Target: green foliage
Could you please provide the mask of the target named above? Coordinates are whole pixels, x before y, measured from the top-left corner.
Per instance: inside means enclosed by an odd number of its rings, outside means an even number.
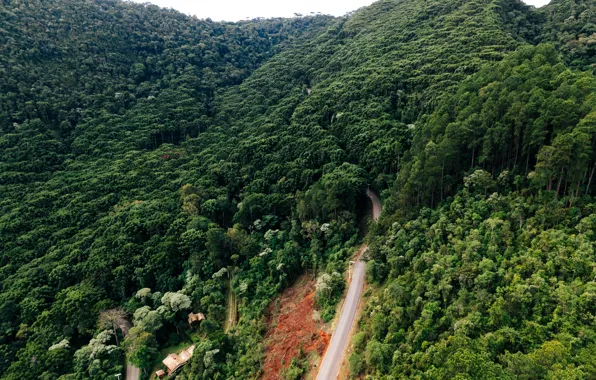
[[[96,337],[91,339],[88,345],[82,347],[74,353],[74,379],[104,379],[110,377],[122,372],[123,368],[120,361],[121,349],[114,345],[108,343],[113,339],[109,331],[104,331],[99,333]],[[63,353],[69,347],[57,346],[55,345],[50,348],[51,355],[55,357],[58,354]],[[54,375],[64,370],[56,366],[53,373]],[[66,358],[63,358],[63,363],[67,363]]]
[[[366,185],[366,174],[362,169],[355,165],[345,163],[332,172],[323,176],[320,181],[314,184],[309,190],[304,193],[299,192],[297,196],[298,198],[297,211],[299,216],[302,220],[315,219],[322,221],[329,220],[332,216],[335,220],[340,210],[354,211],[356,207],[358,198],[363,192]]]
[[[151,332],[145,331],[141,328],[136,326],[131,328],[128,335],[123,343],[123,345],[126,355],[127,360],[134,365],[140,368],[150,368],[153,362],[153,358],[157,353],[157,342],[154,335]]]
[[[184,325],[186,310],[201,306],[216,328],[226,301],[219,283],[210,279],[213,273],[233,262],[229,248],[240,254],[245,266],[256,250],[225,235],[249,180],[237,175],[238,161],[229,155],[237,145],[234,139],[213,123],[215,93],[238,84],[268,58],[298,41],[319,34],[332,19],[326,16],[227,23],[199,20],[153,6],[115,1],[77,2],[54,0],[47,2],[4,1],[0,11],[0,144],[3,154],[0,163],[0,243],[3,247],[0,257],[0,345],[2,378],[38,378],[52,366],[53,379],[71,370],[74,351],[93,336],[100,312],[125,303],[131,316],[138,308],[150,307],[144,315],[135,315],[135,325],[159,337],[156,343],[143,333],[140,346],[155,348]],[[292,212],[288,202],[298,189],[293,183],[263,215],[289,216]],[[177,300],[168,295],[183,288],[188,269],[201,278],[197,286]],[[137,349],[131,355],[138,363],[148,363],[154,351]],[[74,349],[46,352],[48,348],[65,338],[70,338]],[[140,288],[155,288],[154,297],[129,298]],[[272,228],[279,227],[279,217],[270,218]],[[59,366],[52,362],[59,351],[62,356]],[[39,362],[32,370],[26,363]]]
[[[330,319],[345,285],[340,274],[358,241],[367,185],[383,191],[385,216],[373,231],[367,279],[381,290],[371,301],[350,362],[353,373],[380,377],[477,378],[579,378],[594,374],[594,197],[596,139],[595,80],[590,71],[594,62],[594,5],[592,1],[558,0],[538,11],[515,0],[382,0],[342,18],[321,16],[220,23],[188,17],[172,10],[122,1],[3,0],[0,6],[0,294],[0,377],[8,379],[105,379],[122,372],[125,359],[149,369],[161,346],[193,339],[197,345],[194,357],[178,378],[256,378],[263,363],[264,314],[271,299],[306,269],[325,277],[317,298],[324,319]],[[237,297],[239,320],[229,335],[222,332],[229,288]],[[201,326],[189,327],[186,318],[189,311],[205,313]],[[134,324],[120,348],[119,340],[130,317]],[[302,376],[304,366],[297,361],[288,376]]]
[[[589,70],[593,70],[596,60],[595,56],[594,43],[596,40],[596,3],[592,0],[586,0],[582,1],[574,0],[552,0],[548,5],[541,10],[542,15],[546,20],[543,33],[543,38],[556,43],[564,54],[567,62],[573,67]]]
[[[365,311],[364,332],[368,341],[366,345],[358,344],[357,353],[366,357],[366,372],[380,376],[446,378],[523,378],[530,379],[566,377],[583,378],[592,369],[582,358],[594,345],[596,334],[592,323],[596,310],[588,305],[593,297],[595,268],[593,258],[596,245],[593,233],[584,227],[592,222],[593,204],[590,197],[580,199],[571,210],[565,200],[556,200],[547,194],[535,196],[508,190],[508,184],[492,185],[494,193],[485,195],[484,184],[474,194],[466,187],[436,209],[422,208],[416,217],[402,224],[394,223],[387,239],[376,238],[369,252],[374,261],[387,264],[388,273],[378,297],[372,297]],[[467,179],[466,183],[476,182],[487,174],[476,172],[476,179]]]
[[[302,379],[307,372],[308,368],[308,361],[303,357],[297,358],[293,358],[288,368],[283,370],[281,376],[282,380],[298,380]]]
[[[422,122],[415,134],[412,150],[412,160],[405,165],[396,182],[397,204],[403,212],[413,205],[436,204],[455,192],[469,170],[475,170],[464,183],[468,187],[490,191],[494,178],[503,175],[503,180],[512,175],[527,177],[537,187],[554,192],[555,197],[564,196],[572,203],[580,195],[590,193],[596,152],[594,120],[594,92],[596,81],[591,74],[571,71],[561,63],[554,48],[548,44],[535,47],[523,47],[496,65],[487,66],[464,82],[453,97],[441,103],[432,115],[422,118]]]
[[[350,368],[350,372],[353,377],[357,377],[359,375],[363,372],[365,368],[365,364],[364,359],[362,354],[358,352],[355,352],[351,353],[349,358]]]
[[[316,300],[317,304],[321,309],[321,317],[323,321],[328,322],[334,318],[336,306],[340,300],[342,294],[345,287],[345,281],[342,275],[336,271],[330,274],[326,273],[321,274],[317,279],[316,286]]]

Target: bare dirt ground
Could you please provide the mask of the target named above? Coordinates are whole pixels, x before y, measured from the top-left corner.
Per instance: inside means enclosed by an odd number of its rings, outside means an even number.
[[[357,281],[351,298],[349,289],[338,310],[342,310],[330,325],[326,326],[315,316],[314,300],[315,290],[315,282],[311,274],[304,275],[293,285],[272,302],[268,311],[268,331],[266,335],[266,342],[264,372],[262,379],[267,380],[276,380],[281,378],[280,373],[291,364],[292,359],[299,356],[301,352],[310,359],[306,379],[321,378],[329,380],[333,377],[343,379],[349,377],[349,365],[348,360],[351,349],[351,339],[357,330],[356,322],[360,319],[364,305],[360,300],[364,279],[364,263],[360,262],[361,255],[366,252],[367,246],[365,245],[357,251],[352,259],[354,266],[350,266],[348,273],[348,283],[352,289],[352,279]],[[373,221],[378,220],[381,212],[381,203],[376,193],[367,189],[367,195],[370,199],[372,204],[371,212]],[[321,372],[326,373],[331,371],[324,370],[325,360],[321,363],[320,359],[324,355],[331,357],[338,357],[333,364],[333,374],[329,378],[321,377]],[[332,353],[326,352],[330,342],[331,335],[325,331],[334,331],[339,339],[335,339],[336,343]],[[343,326],[340,332],[337,331],[338,325]],[[345,298],[350,298],[348,303]]]
[[[289,367],[292,359],[299,356],[301,349],[306,357],[313,355],[320,358],[329,343],[330,337],[324,330],[323,323],[315,317],[315,281],[310,273],[300,277],[291,287],[287,289],[275,300],[271,304],[269,308],[268,331],[265,338],[265,356],[264,372],[261,380],[274,380],[281,379],[280,372],[285,368]]]
[[[228,333],[231,328],[237,324],[238,311],[237,298],[235,293],[232,288],[231,284],[231,280],[228,280],[226,284],[226,289],[228,297],[227,314],[226,320],[224,322],[224,332]]]

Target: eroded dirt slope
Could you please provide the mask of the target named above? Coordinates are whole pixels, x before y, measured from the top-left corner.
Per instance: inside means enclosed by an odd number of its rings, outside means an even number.
[[[323,331],[323,324],[315,315],[315,282],[311,274],[306,274],[298,279],[295,284],[284,291],[271,305],[269,311],[268,332],[266,336],[266,355],[262,379],[267,380],[281,379],[280,372],[289,366],[293,358],[299,357],[301,349],[305,356],[313,354],[321,356],[324,352],[329,342],[329,335]]]

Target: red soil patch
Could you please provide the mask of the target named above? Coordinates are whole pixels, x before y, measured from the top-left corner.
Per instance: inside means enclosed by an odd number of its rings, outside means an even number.
[[[268,310],[268,331],[266,335],[265,361],[264,366],[263,380],[278,380],[282,369],[289,367],[292,359],[298,356],[301,349],[306,355],[316,351],[319,355],[323,354],[330,340],[330,336],[322,331],[322,322],[316,322],[313,318],[314,307],[315,283],[311,275],[305,275],[289,288],[285,290],[277,300],[273,301]]]

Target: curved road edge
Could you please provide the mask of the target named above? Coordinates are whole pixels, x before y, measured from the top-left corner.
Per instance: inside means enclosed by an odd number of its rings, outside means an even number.
[[[365,265],[359,258],[367,251],[368,246],[364,245],[359,252],[358,257],[354,265],[352,280],[343,306],[338,324],[333,334],[329,345],[325,353],[316,380],[328,380],[337,379],[345,354],[349,342],[350,332],[354,323],[356,313],[361,297],[364,283]],[[377,221],[381,213],[381,203],[379,197],[373,192],[368,189],[366,193],[372,202],[373,206],[372,214],[373,220]]]

